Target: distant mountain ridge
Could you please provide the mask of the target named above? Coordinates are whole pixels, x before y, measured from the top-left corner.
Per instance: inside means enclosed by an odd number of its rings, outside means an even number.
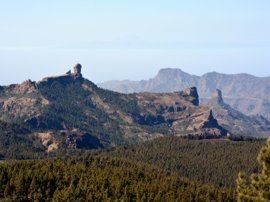
[[[193,86],[197,87],[202,103],[208,103],[212,93],[217,89],[220,89],[223,93],[225,101],[234,108],[248,115],[255,115],[259,114],[264,116],[270,120],[270,77],[258,77],[247,74],[223,74],[215,72],[207,73],[201,76],[197,76],[189,74],[177,68],[167,68],[165,69],[161,69],[155,77],[149,80],[135,81],[130,81],[126,80],[122,81],[111,81],[98,84],[100,87],[111,90],[124,93],[143,92],[175,92]]]

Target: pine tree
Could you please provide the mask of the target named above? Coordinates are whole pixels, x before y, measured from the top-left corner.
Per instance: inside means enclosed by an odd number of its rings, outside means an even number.
[[[254,201],[263,202],[270,201],[270,139],[269,139],[266,146],[262,148],[258,156],[258,161],[261,168],[261,172],[257,174],[253,174],[250,179],[251,179],[250,185],[247,185],[244,174],[243,173],[239,173],[238,179],[237,181],[238,201]]]

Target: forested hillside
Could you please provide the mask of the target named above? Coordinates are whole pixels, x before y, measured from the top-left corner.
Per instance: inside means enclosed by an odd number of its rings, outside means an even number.
[[[43,157],[46,155],[45,150],[45,148],[41,143],[39,139],[28,135],[29,131],[29,130],[17,124],[12,124],[1,121],[0,122],[0,160],[5,159],[30,159]]]
[[[143,201],[147,200],[168,201],[182,200],[187,201],[228,201],[236,199],[235,190],[235,182],[238,172],[242,171],[249,173],[258,171],[256,157],[261,147],[265,144],[264,140],[235,141],[225,140],[191,140],[178,137],[168,137],[157,139],[140,144],[131,145],[127,147],[116,147],[112,149],[89,151],[74,149],[63,150],[53,154],[60,157],[41,160],[15,161],[5,161],[0,166],[0,197],[16,201],[31,200],[65,200],[69,199],[76,200],[94,200],[121,199],[127,201],[134,200]]]
[[[231,190],[219,189],[212,186],[200,184],[180,177],[179,175],[163,171],[158,168],[142,163],[141,164],[130,161],[107,157],[99,157],[91,155],[82,159],[75,158],[63,159],[47,159],[39,161],[11,162],[0,164],[0,198],[5,198],[6,201],[81,201],[106,201],[110,200],[131,201],[232,201],[235,199],[235,192]]]
[[[235,180],[239,172],[242,171],[249,173],[258,171],[256,158],[261,147],[265,144],[265,140],[241,141],[238,142],[234,141],[206,140],[191,140],[175,137],[169,137],[167,138],[161,138],[148,142],[142,144],[129,147],[116,148],[112,151],[108,152],[111,156],[132,159],[133,161],[149,163],[169,171],[177,172],[182,176],[205,183],[209,183],[221,187],[235,187]]]

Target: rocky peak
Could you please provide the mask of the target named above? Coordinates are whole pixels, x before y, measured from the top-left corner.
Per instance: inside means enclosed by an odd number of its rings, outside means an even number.
[[[74,82],[80,81],[80,82],[84,80],[82,76],[81,69],[82,71],[82,65],[78,63],[73,68],[73,72],[70,70],[64,74],[62,75],[46,77],[42,79],[42,80],[37,83],[37,86],[40,87],[46,85],[50,85],[54,82],[59,82],[64,85],[66,84],[67,85]]]
[[[223,136],[227,135],[227,131],[222,127],[219,124],[217,120],[217,119],[214,118],[212,109],[211,109],[208,116],[207,120],[203,123],[202,128],[206,130],[208,132],[212,131],[210,132],[214,133],[213,132],[217,135]],[[214,128],[214,132],[213,130]]]
[[[223,97],[222,95],[222,91],[218,89],[215,89],[217,90],[213,93],[212,94],[211,100],[212,104],[223,105],[224,105]]]
[[[211,108],[208,118],[208,120],[213,120],[214,118],[212,109]]]
[[[182,93],[182,95],[186,97],[190,97],[191,98],[191,102],[195,105],[198,106],[199,104],[199,96],[197,90],[197,88],[196,87],[193,87],[185,89]]]
[[[180,82],[184,82],[185,86],[187,86],[189,85],[186,85],[186,81],[189,81],[194,79],[192,75],[189,75],[189,74],[185,72],[180,69],[176,68],[165,68],[160,70],[155,78],[155,79],[159,80],[163,80],[168,82],[170,83],[175,82],[179,83]],[[191,83],[193,83],[192,81]]]
[[[163,68],[165,69],[161,69],[158,73],[159,76],[164,76],[162,75],[166,76],[170,75],[175,76],[180,74],[184,74],[186,73],[181,70],[182,69],[172,68]]]
[[[212,128],[219,127],[218,121],[214,118],[213,113],[213,112],[214,111],[210,110],[207,120],[204,122],[203,127],[204,128]]]
[[[81,77],[83,75],[81,73],[82,65],[78,63],[79,64],[77,64],[73,67],[74,71],[74,75],[77,76]]]

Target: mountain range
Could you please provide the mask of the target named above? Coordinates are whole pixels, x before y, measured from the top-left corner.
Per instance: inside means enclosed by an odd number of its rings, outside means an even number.
[[[15,84],[0,87],[0,138],[1,149],[6,150],[16,147],[15,151],[25,148],[29,150],[52,152],[62,149],[76,148],[83,149],[91,149],[106,148],[140,142],[166,136],[181,136],[201,139],[208,138],[223,138],[229,136],[244,136],[263,137],[270,136],[270,125],[268,120],[260,116],[248,116],[232,108],[223,101],[221,90],[214,93],[208,105],[200,104],[199,94],[196,87],[189,87],[184,90],[170,93],[139,93],[125,94],[103,89],[83,77],[81,73],[81,64],[76,64],[73,72],[69,71],[65,74],[45,78],[38,82],[28,80],[20,84]]]
[[[168,68],[164,69],[161,69],[155,77],[149,80],[135,81],[123,80],[125,81],[110,81],[98,84],[99,87],[123,93],[146,92],[154,92],[158,93],[163,92],[173,92],[182,90],[186,88],[194,86],[197,87],[200,98],[202,103],[208,103],[211,97],[212,93],[215,93],[216,89],[220,89],[224,96],[224,100],[235,109],[247,115],[262,115],[269,119],[270,117],[270,77],[258,77],[247,74],[223,74],[215,72],[207,73],[201,76],[192,75],[185,72],[180,69],[172,68]]]

